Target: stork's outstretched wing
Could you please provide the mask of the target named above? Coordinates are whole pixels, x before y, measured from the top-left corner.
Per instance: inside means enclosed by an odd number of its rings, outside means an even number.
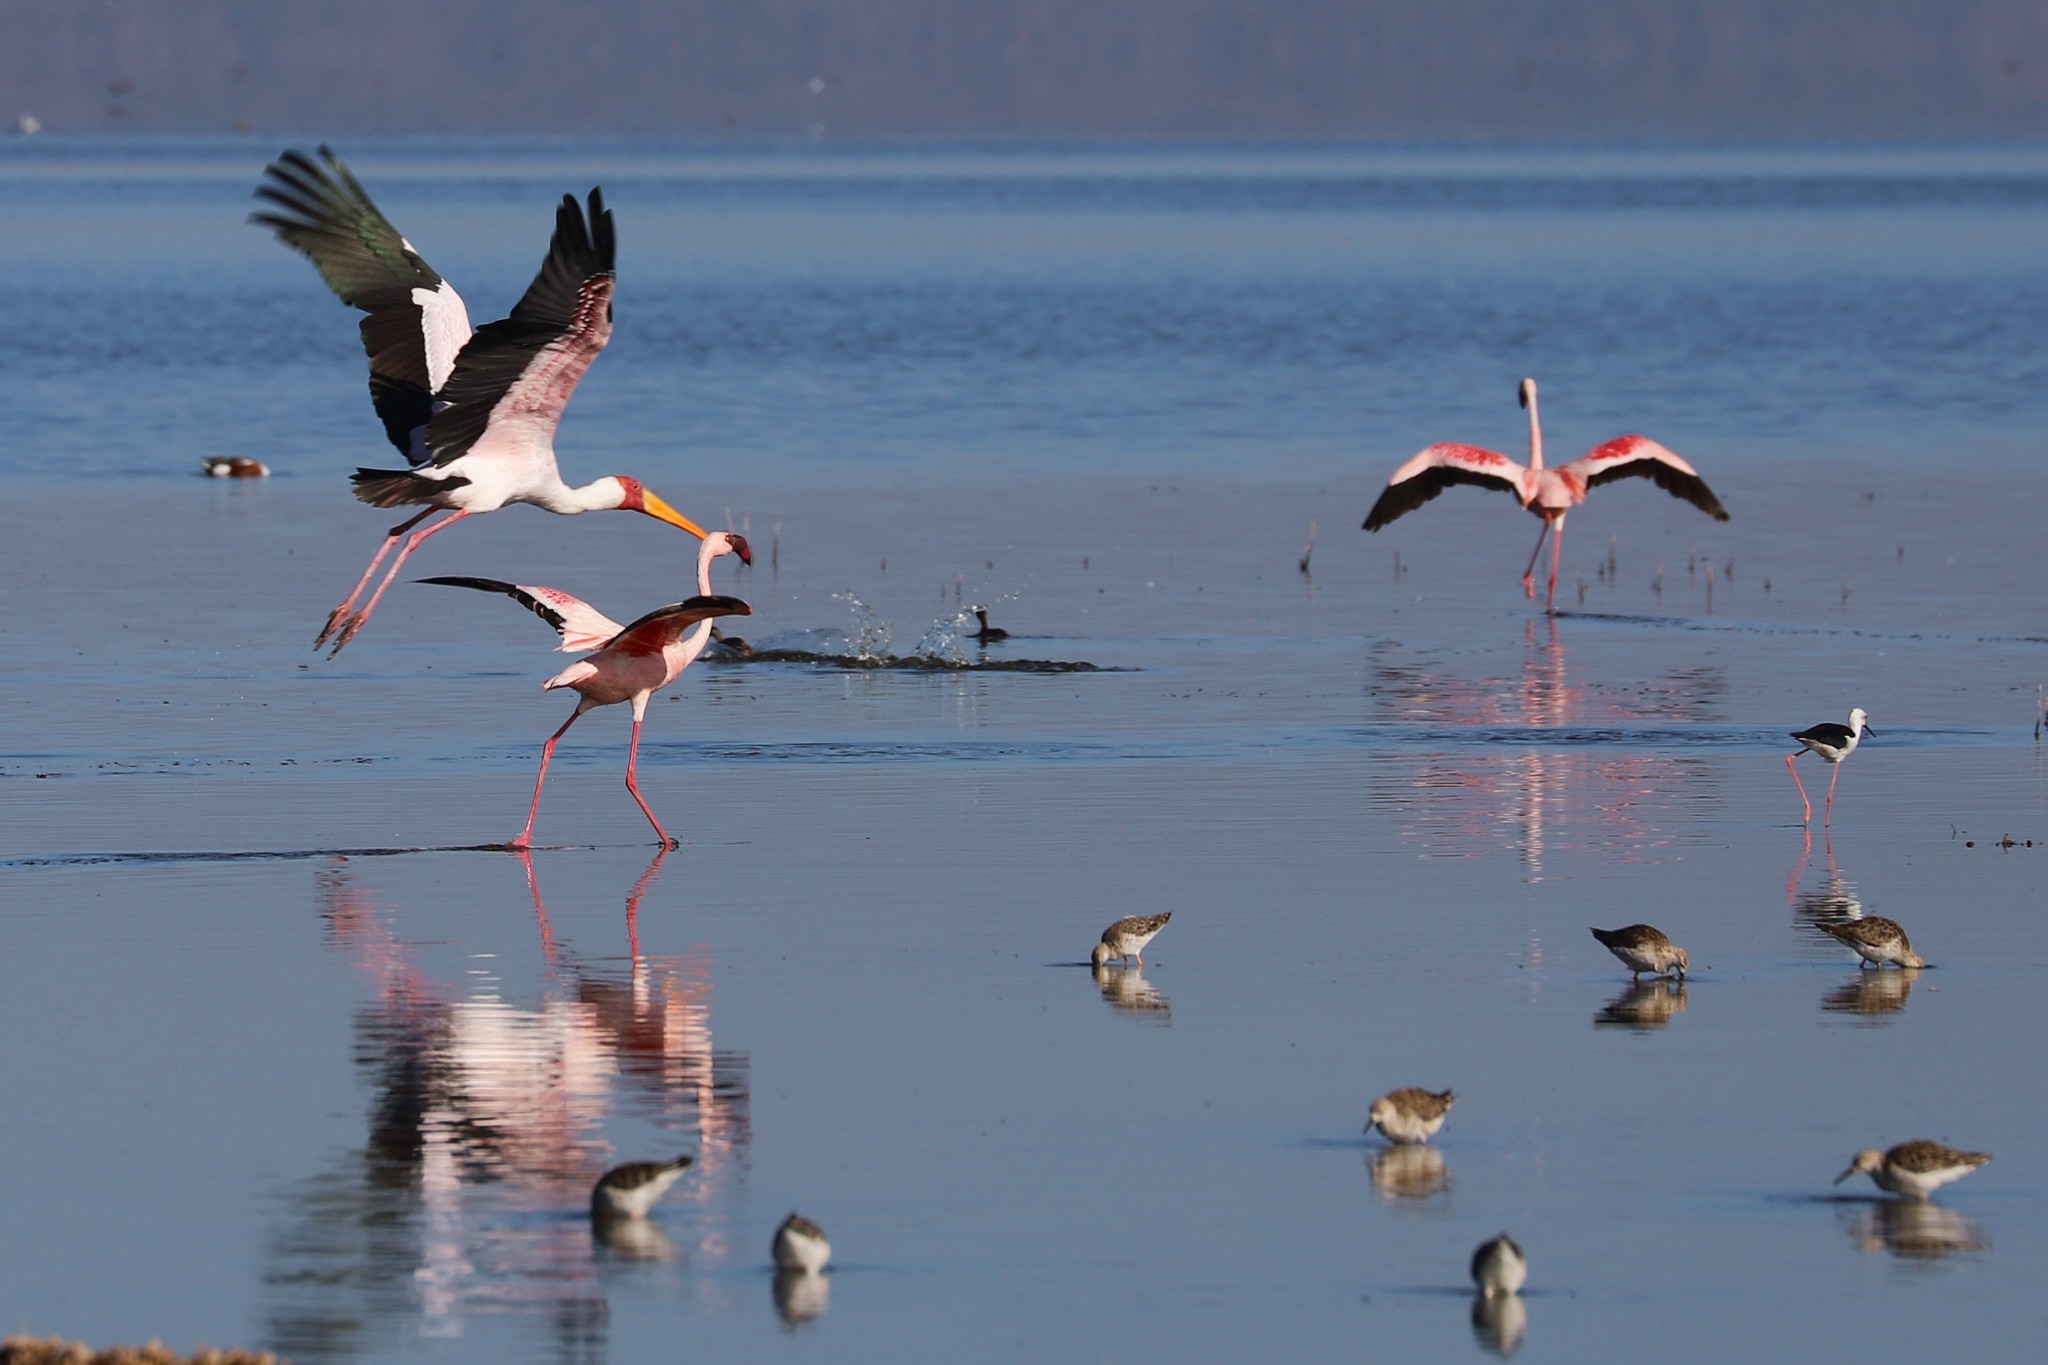
[[[551,450],[554,431],[575,387],[610,339],[616,245],[612,214],[604,208],[600,190],[590,191],[588,221],[573,196],[563,196],[547,260],[509,317],[480,327],[458,358],[453,374],[435,396],[441,403],[427,434],[434,464],[444,466],[480,445],[522,455]]]
[[[441,576],[415,580],[422,583],[460,587],[506,595],[520,603],[554,628],[561,637],[560,652],[582,653],[602,648],[622,631],[622,627],[587,603],[567,593],[545,586],[520,585],[484,578],[460,576]]]
[[[1423,450],[1398,469],[1363,523],[1364,530],[1375,531],[1430,501],[1455,484],[1469,484],[1519,494],[1528,469],[1506,456],[1492,450],[1455,443],[1438,443]]]
[[[456,291],[429,266],[385,218],[337,156],[323,145],[317,163],[302,151],[288,150],[270,164],[255,194],[279,208],[252,214],[249,221],[271,228],[282,242],[308,257],[340,300],[366,314],[359,328],[370,361],[370,396],[392,444],[416,466],[429,460],[426,429],[434,411],[434,396],[454,371],[456,358],[472,335],[466,308]]]
[[[1662,489],[1687,502],[1721,522],[1731,519],[1721,502],[1689,463],[1657,442],[1630,433],[1607,442],[1559,469],[1568,479],[1575,477],[1591,487],[1627,477],[1647,477]]]

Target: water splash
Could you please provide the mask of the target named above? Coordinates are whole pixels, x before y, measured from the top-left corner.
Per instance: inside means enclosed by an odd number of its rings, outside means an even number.
[[[847,602],[854,616],[854,628],[849,637],[849,652],[853,658],[863,661],[878,662],[892,657],[892,626],[878,616],[872,607],[850,589],[832,594],[832,599]]]
[[[964,641],[979,627],[971,609],[963,608],[946,617],[934,621],[912,652],[912,657],[948,664],[965,664],[967,660]]]

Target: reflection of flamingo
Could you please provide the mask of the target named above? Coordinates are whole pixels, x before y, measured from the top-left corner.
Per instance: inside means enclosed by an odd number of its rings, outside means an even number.
[[[336,654],[362,628],[408,556],[429,537],[467,517],[521,502],[563,515],[595,510],[637,510],[703,538],[705,532],[630,477],[607,477],[577,489],[559,477],[552,442],[559,419],[577,384],[610,339],[615,247],[612,219],[596,189],[589,196],[589,220],[571,195],[562,199],[548,258],[509,318],[472,333],[463,301],[391,226],[339,159],[323,146],[320,165],[301,152],[287,151],[270,165],[256,194],[281,208],[251,216],[310,259],[341,300],[367,314],[360,326],[370,361],[372,400],[389,438],[412,467],[406,470],[359,469],[352,479],[358,500],[383,508],[425,504],[424,510],[391,530],[351,595],[329,615],[314,648],[333,638]],[[366,606],[354,612],[356,601],[398,539],[438,510],[453,514],[410,536]]]
[[[469,577],[435,577],[421,582],[502,593],[515,599],[557,630],[565,652],[596,648],[591,654],[544,683],[544,690],[574,688],[581,698],[568,720],[546,741],[525,829],[506,846],[514,850],[530,848],[531,833],[546,775],[556,743],[586,710],[630,700],[633,720],[625,783],[664,847],[675,846],[639,792],[635,774],[638,745],[646,707],[653,693],[673,682],[705,650],[714,617],[751,614],[751,608],[741,599],[709,594],[709,560],[731,552],[751,564],[751,555],[745,538],[727,531],[706,536],[698,558],[698,596],[653,611],[622,628],[587,603],[557,589]]]
[[[1522,581],[1527,596],[1533,599],[1533,571],[1545,537],[1555,535],[1545,612],[1553,612],[1563,526],[1568,510],[1584,502],[1589,488],[1621,478],[1644,477],[1722,522],[1730,518],[1720,502],[1688,462],[1661,445],[1637,434],[1617,437],[1558,469],[1545,469],[1534,379],[1523,379],[1518,398],[1529,414],[1530,462],[1526,468],[1498,452],[1462,444],[1440,443],[1428,447],[1399,468],[1366,518],[1363,529],[1374,532],[1458,484],[1472,484],[1513,493],[1524,507],[1544,521]]]
[[[1864,734],[1876,734],[1867,725],[1867,715],[1860,707],[1849,712],[1848,725],[1825,723],[1789,735],[1803,744],[1802,750],[1786,756],[1785,763],[1800,793],[1804,808],[1803,823],[1810,824],[1811,807],[1793,762],[1805,752],[1817,753],[1831,768],[1832,774],[1824,810],[1824,826],[1830,821],[1832,800],[1840,769],[1839,764],[1854,752]]]

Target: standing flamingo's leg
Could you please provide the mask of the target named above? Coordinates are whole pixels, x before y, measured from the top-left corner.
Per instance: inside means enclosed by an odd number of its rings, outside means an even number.
[[[507,848],[516,851],[522,851],[530,848],[531,833],[551,757],[558,741],[590,705],[586,702],[580,702],[577,708],[565,722],[545,743],[540,766],[525,828],[519,836],[507,844]]]
[[[1556,520],[1552,538],[1552,560],[1546,602],[1546,615],[1554,615],[1554,599],[1561,557],[1562,531],[1564,518],[1561,514]]]
[[[649,695],[644,693],[635,698],[632,734],[625,780],[627,789],[653,827],[661,846],[665,849],[676,847],[676,843],[668,837],[652,811],[642,797],[636,783],[636,760],[643,716]]]
[[[349,617],[337,636],[329,657],[336,655],[363,627],[409,556],[429,537],[471,515],[467,510],[459,510],[443,520],[411,535],[407,540],[368,603],[362,610]]]
[[[1533,570],[1545,541],[1551,530],[1551,521],[1545,516],[1542,520],[1542,528],[1522,578],[1525,595],[1529,600],[1533,600]]]
[[[1796,753],[1786,756],[1785,762],[1789,773],[1793,776],[1795,784],[1801,795],[1804,811],[1802,823],[1809,825],[1811,816],[1810,801],[1804,791],[1802,783],[1794,766],[1794,760],[1800,755]]]
[[[1824,827],[1828,827],[1831,820],[1831,807],[1835,788],[1835,784],[1839,777],[1840,768],[1838,762],[1834,767],[1834,771],[1830,782],[1828,795],[1824,807]]]
[[[331,611],[313,645],[316,650],[325,644],[340,623],[353,608],[363,589],[398,539],[420,522],[440,509],[428,507],[390,531],[371,560],[367,569],[344,602]]]

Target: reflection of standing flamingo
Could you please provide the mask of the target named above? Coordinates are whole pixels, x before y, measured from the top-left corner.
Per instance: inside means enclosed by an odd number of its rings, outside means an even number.
[[[473,332],[462,299],[389,223],[338,158],[323,146],[320,165],[301,152],[287,151],[269,166],[257,194],[278,207],[251,217],[310,259],[341,300],[367,314],[360,326],[370,362],[372,401],[389,438],[412,467],[405,470],[359,469],[353,477],[357,499],[383,509],[424,504],[424,510],[391,530],[351,595],[330,614],[314,645],[340,650],[362,628],[408,556],[429,537],[467,517],[523,502],[561,515],[608,509],[642,512],[703,538],[705,532],[633,479],[617,475],[572,488],[560,479],[552,444],[557,424],[578,382],[610,339],[615,249],[612,219],[596,189],[589,195],[588,218],[572,196],[563,197],[547,261],[508,318]],[[453,513],[409,537],[366,605],[354,610],[371,577],[402,536],[439,510]]]
[[[1855,750],[1863,734],[1876,734],[1867,725],[1867,714],[1859,707],[1850,712],[1847,725],[1824,723],[1789,736],[1802,743],[1802,750],[1786,756],[1785,763],[1801,795],[1804,808],[1803,823],[1810,824],[1810,802],[1793,765],[1796,758],[1809,751],[1818,754],[1833,770],[1824,809],[1824,826],[1831,820],[1832,799],[1839,774],[1839,764]]]
[[[1462,444],[1441,443],[1430,446],[1399,467],[1362,525],[1373,532],[1419,507],[1455,484],[1472,484],[1513,493],[1526,509],[1543,519],[1543,528],[1522,579],[1526,595],[1533,599],[1533,571],[1545,537],[1555,535],[1545,612],[1553,612],[1563,524],[1569,510],[1585,501],[1589,488],[1621,478],[1644,477],[1722,522],[1730,518],[1719,500],[1687,462],[1660,444],[1639,435],[1623,435],[1597,447],[1580,458],[1555,469],[1545,469],[1534,379],[1523,379],[1519,392],[1520,403],[1529,411],[1530,463],[1525,467],[1497,452]]]
[[[653,611],[623,628],[586,603],[557,589],[466,577],[434,577],[421,582],[502,593],[519,602],[554,627],[563,640],[561,651],[597,650],[543,684],[544,691],[570,687],[580,693],[579,703],[567,721],[546,741],[525,829],[508,847],[515,850],[528,848],[546,774],[556,743],[586,710],[630,700],[633,720],[625,784],[665,848],[675,846],[639,792],[634,771],[644,713],[652,693],[669,685],[700,655],[708,643],[713,617],[752,614],[749,605],[740,599],[709,594],[709,562],[729,552],[751,564],[748,542],[736,533],[720,532],[706,536],[698,558],[698,596]]]

